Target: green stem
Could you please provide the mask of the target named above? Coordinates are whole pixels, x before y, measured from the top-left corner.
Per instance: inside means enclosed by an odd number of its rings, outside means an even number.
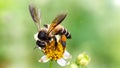
[[[52,59],[50,62],[50,67],[48,68],[52,68]]]

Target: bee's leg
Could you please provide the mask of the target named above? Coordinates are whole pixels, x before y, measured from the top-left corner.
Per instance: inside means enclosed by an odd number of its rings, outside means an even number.
[[[53,39],[55,42],[55,46],[57,46],[57,39],[54,35]]]
[[[38,48],[38,46],[35,46],[34,49]]]
[[[66,39],[67,39],[65,35],[61,35],[61,44],[64,46],[62,47],[66,47]]]
[[[46,46],[45,42],[43,42],[39,40],[37,40],[36,43],[38,47],[44,48]]]

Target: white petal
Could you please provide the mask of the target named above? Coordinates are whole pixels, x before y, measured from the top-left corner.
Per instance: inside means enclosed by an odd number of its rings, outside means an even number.
[[[57,62],[60,66],[65,66],[69,64],[69,62],[67,62],[62,58],[60,59],[58,59]]]
[[[39,40],[37,36],[38,36],[38,31],[35,35],[34,33],[34,38],[36,41]]]
[[[49,60],[45,54],[44,56],[42,56],[40,60],[39,61],[39,62],[43,62],[44,63],[49,61],[50,59]]]
[[[64,55],[64,59],[68,59],[72,58],[72,56],[69,52],[65,50],[64,54],[62,55]]]

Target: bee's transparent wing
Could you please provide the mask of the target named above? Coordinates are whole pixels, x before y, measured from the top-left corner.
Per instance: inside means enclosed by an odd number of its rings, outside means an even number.
[[[40,23],[41,21],[40,10],[36,8],[33,4],[30,4],[29,6],[29,10],[32,18],[36,25],[38,29],[39,31],[40,29]]]
[[[63,14],[59,14],[58,17],[57,15],[50,25],[48,32],[48,34],[58,25],[64,20],[67,14],[68,13],[61,13]]]

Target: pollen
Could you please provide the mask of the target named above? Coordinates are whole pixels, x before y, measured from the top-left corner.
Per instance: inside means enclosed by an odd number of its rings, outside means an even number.
[[[47,44],[43,51],[45,55],[47,55],[48,58],[52,60],[57,60],[63,57],[63,54],[65,49],[60,42],[57,42],[57,45],[55,45],[55,41],[51,41],[48,45]]]
[[[66,36],[64,35],[62,35],[62,41],[66,41]]]

